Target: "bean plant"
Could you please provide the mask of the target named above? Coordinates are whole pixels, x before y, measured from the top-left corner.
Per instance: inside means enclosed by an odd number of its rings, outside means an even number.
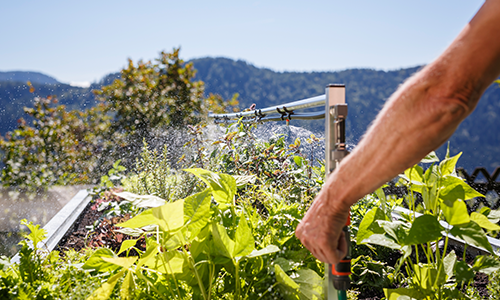
[[[177,201],[158,203],[131,219],[118,225],[131,235],[146,236],[147,246],[145,251],[135,248],[139,256],[125,256],[134,247],[136,240],[125,240],[117,254],[106,248],[98,249],[82,268],[100,272],[113,272],[108,280],[88,299],[105,299],[110,297],[116,285],[121,281],[120,294],[122,299],[142,298],[183,299],[244,299],[270,298],[279,290],[282,296],[289,299],[303,298],[318,299],[322,297],[323,282],[321,265],[304,249],[289,241],[296,238],[292,234],[301,214],[300,204],[291,204],[275,199],[276,206],[269,207],[265,217],[247,201],[237,196],[237,180],[231,175],[200,169],[186,169],[207,184],[203,191]],[[245,184],[244,180],[239,178],[241,189]],[[147,197],[142,200],[152,203]]]
[[[455,166],[460,155],[449,157],[440,162],[435,155],[431,154],[424,159],[423,163],[433,163],[425,171],[419,164],[407,170],[401,176],[400,183],[405,185],[410,193],[404,198],[410,210],[398,210],[398,218],[393,217],[393,211],[388,204],[384,193],[379,193],[380,205],[370,210],[361,221],[356,239],[361,243],[382,246],[400,251],[402,255],[396,266],[397,275],[403,283],[398,288],[384,289],[387,299],[472,299],[464,292],[477,272],[489,274],[500,268],[500,263],[487,238],[485,230],[498,230],[499,226],[491,222],[485,214],[474,212],[468,214],[466,201],[482,195],[474,190],[456,174]],[[471,262],[466,261],[465,248],[461,259],[455,252],[448,250],[450,235],[465,241],[465,247],[469,245],[483,249],[492,255],[479,255]],[[422,196],[422,203],[417,202],[416,192]]]

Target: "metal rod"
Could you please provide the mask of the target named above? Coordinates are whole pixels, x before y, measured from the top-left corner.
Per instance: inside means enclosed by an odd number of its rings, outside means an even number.
[[[295,110],[316,107],[325,106],[326,95],[321,95],[319,96],[313,97],[280,105],[268,107],[263,109],[258,109],[250,111],[246,111],[237,113],[223,114],[217,114],[209,113],[208,117],[212,118],[221,119],[238,119],[242,117],[257,117],[264,118],[268,114],[273,113],[277,113],[284,114]]]
[[[287,120],[309,120],[322,119],[326,116],[324,111],[318,111],[320,112],[300,113],[292,114],[288,116],[282,115],[277,115],[275,114],[266,116],[261,118],[257,117],[248,117],[243,119],[242,122],[246,123],[253,122],[281,121]],[[237,119],[218,118],[214,119],[216,124],[221,123],[234,123],[239,121]]]

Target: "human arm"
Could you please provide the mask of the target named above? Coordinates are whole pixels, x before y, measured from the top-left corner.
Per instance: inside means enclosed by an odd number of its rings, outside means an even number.
[[[472,112],[483,92],[500,74],[500,0],[488,0],[447,49],[433,62],[409,79],[392,95],[354,151],[342,161],[335,171],[331,174],[310,208],[296,230],[296,235],[309,250],[320,260],[335,265],[346,253],[346,247],[342,231],[352,204],[418,162],[427,154],[441,145],[451,136],[462,120]]]

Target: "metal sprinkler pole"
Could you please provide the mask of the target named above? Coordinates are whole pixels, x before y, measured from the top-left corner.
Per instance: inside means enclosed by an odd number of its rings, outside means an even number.
[[[232,123],[236,122],[240,119],[245,122],[288,121],[294,119],[308,120],[325,118],[325,164],[327,176],[335,169],[340,162],[348,153],[345,140],[345,123],[348,111],[345,99],[345,85],[341,84],[331,84],[326,87],[325,94],[318,96],[262,109],[257,109],[238,113],[224,114],[217,114],[209,113],[208,118],[214,118],[215,123]],[[346,292],[350,287],[350,268],[351,254],[350,237],[348,227],[350,220],[347,220],[346,226],[343,228],[348,248],[348,254],[336,266],[328,265],[325,266],[326,291],[326,298],[329,300],[347,300]],[[324,110],[313,112],[297,113],[296,110],[320,106],[325,106]]]
[[[346,148],[345,133],[345,123],[348,111],[347,105],[345,102],[345,85],[333,84],[326,87],[325,116],[325,166],[326,176],[333,172],[340,162],[348,153]],[[350,284],[351,264],[351,251],[350,236],[348,227],[350,224],[350,217],[343,229],[348,248],[348,253],[335,267],[326,263],[325,267],[326,286],[327,300],[347,300],[346,291],[350,288]]]

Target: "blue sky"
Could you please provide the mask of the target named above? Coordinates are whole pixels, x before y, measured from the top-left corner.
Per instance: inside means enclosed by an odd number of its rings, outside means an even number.
[[[181,56],[184,60],[209,56],[242,59],[259,67],[265,67],[278,71],[328,71],[355,68],[395,69],[429,63],[448,45],[481,6],[484,1],[470,0],[431,0],[408,1],[396,0],[292,1],[187,1],[105,1],[58,1],[0,0],[0,71],[26,70],[42,72],[64,82],[94,82],[109,73],[118,71],[126,65],[128,59],[154,60],[160,51],[181,47]]]

